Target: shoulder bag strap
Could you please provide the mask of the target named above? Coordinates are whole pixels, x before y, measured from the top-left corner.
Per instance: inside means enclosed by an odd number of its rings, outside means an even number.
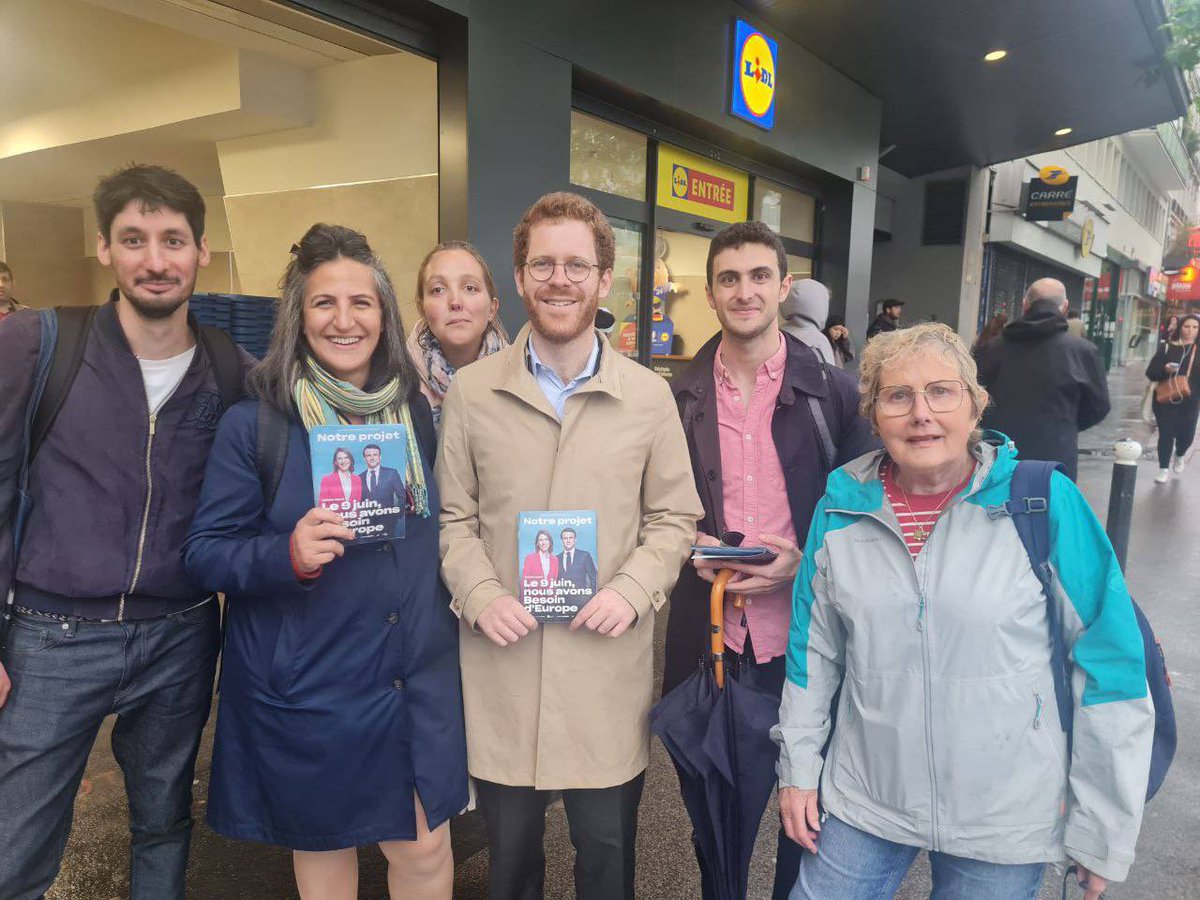
[[[273,506],[281,480],[288,449],[290,424],[286,415],[265,399],[259,399],[255,462],[264,497],[264,511],[269,512]]]

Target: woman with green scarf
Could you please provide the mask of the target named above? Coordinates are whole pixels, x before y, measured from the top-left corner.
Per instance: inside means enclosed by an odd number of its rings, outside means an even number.
[[[211,454],[198,511],[184,552],[190,577],[209,590],[225,592],[227,632],[207,816],[213,830],[232,838],[277,844],[292,849],[297,887],[302,900],[357,897],[357,847],[378,842],[389,862],[389,896],[414,900],[452,897],[453,867],[447,821],[467,805],[466,757],[457,654],[457,627],[438,573],[436,485],[431,475],[436,445],[431,413],[409,357],[391,279],[361,234],[340,226],[314,225],[295,248],[282,280],[282,298],[268,354],[250,378],[250,394],[222,419]],[[403,424],[408,442],[407,507],[403,538],[357,545],[337,513],[314,505],[307,432],[318,425]],[[287,456],[274,502],[267,508],[255,461],[260,403],[284,412],[290,420]]]

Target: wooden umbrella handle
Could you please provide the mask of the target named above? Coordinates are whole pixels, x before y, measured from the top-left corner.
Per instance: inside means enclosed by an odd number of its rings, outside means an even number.
[[[734,573],[732,569],[720,569],[715,576],[710,595],[710,612],[711,640],[710,649],[712,656],[715,678],[719,690],[724,688],[724,640],[723,631],[724,609],[724,597],[726,585]]]

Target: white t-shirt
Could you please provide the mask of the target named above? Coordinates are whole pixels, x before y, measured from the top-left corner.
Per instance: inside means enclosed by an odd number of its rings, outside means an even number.
[[[192,347],[180,354],[164,360],[156,360],[138,359],[142,372],[150,413],[155,415],[180,384],[192,361],[196,348],[194,344]]]

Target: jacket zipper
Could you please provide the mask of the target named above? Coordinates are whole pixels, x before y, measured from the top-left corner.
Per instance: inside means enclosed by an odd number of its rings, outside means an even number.
[[[928,634],[923,624],[927,605],[926,600],[926,582],[917,571],[919,602],[917,626],[922,647],[925,732],[926,736],[928,774],[930,781],[931,809],[931,847],[935,852],[940,850],[938,815],[938,796],[932,720],[932,696],[930,648]],[[929,542],[933,537],[932,532],[921,552],[926,552]],[[903,552],[909,553],[906,544]],[[928,562],[924,571],[928,571]]]
[[[134,592],[140,577],[153,490],[151,467],[151,454],[156,428],[156,414],[149,414],[149,427],[145,455],[145,470],[147,489],[135,560],[135,566],[129,589],[121,595],[117,615],[118,622],[123,619],[126,597]]]

